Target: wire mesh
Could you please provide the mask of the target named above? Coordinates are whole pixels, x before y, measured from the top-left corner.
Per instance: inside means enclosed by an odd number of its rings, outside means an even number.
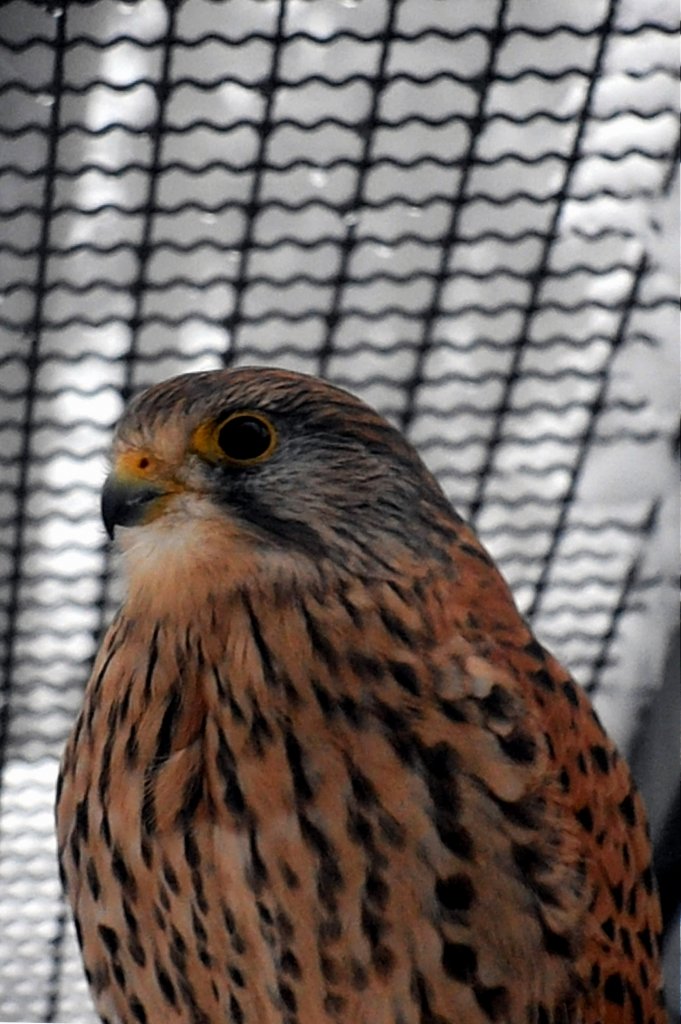
[[[323,375],[374,404],[406,432],[495,555],[540,638],[570,666],[625,749],[632,746],[640,716],[659,690],[675,606],[673,566],[677,513],[672,484],[676,406],[677,185],[676,28],[670,1],[574,0],[568,5],[516,0],[444,3],[433,0],[207,0],[71,3],[52,7],[11,0],[0,11],[0,259],[0,573],[0,1017],[5,1020],[93,1021],[56,875],[51,805],[57,759],[79,702],[91,658],[120,592],[96,508],[110,431],[131,393],[172,373],[235,364],[278,365]],[[660,768],[652,777],[669,781],[672,753],[647,743]],[[661,796],[658,832],[673,799]]]

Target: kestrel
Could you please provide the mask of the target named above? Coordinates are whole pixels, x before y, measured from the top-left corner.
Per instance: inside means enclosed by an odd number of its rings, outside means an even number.
[[[118,426],[102,502],[105,527],[119,530],[128,594],[106,635],[63,757],[57,800],[59,858],[92,995],[102,1022],[117,1024],[659,1024],[664,1021],[658,952],[660,922],[644,809],[623,761],[580,688],[533,636],[492,560],[405,439],[375,412],[350,394],[307,376],[268,368],[182,375],[153,387],[134,401]]]

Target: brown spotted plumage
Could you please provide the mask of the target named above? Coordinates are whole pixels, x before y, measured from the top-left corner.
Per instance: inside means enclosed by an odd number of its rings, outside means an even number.
[[[625,766],[580,689],[531,634],[490,558],[407,443],[375,413],[349,395],[309,377],[274,370],[249,369],[182,376],[154,387],[134,402],[118,428],[102,506],[108,530],[120,525],[128,595],[107,633],[63,758],[57,809],[59,856],[92,994],[102,1021],[119,1024],[662,1024],[657,909],[643,806]]]

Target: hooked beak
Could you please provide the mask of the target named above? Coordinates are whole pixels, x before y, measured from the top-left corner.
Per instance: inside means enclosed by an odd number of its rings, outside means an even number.
[[[145,480],[119,476],[114,470],[106,479],[101,496],[101,512],[104,525],[109,538],[113,539],[115,527],[139,525],[154,517],[153,510],[154,503],[167,496],[168,491],[161,486]]]

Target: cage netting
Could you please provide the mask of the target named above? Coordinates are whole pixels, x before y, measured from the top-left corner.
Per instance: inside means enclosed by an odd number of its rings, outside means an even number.
[[[57,6],[7,0],[0,13],[0,1019],[88,1023],[94,1020],[56,872],[52,803],[58,757],[78,707],[94,650],[120,594],[114,564],[98,517],[98,498],[111,428],[133,392],[174,373],[230,365],[276,365],[323,375],[375,405],[405,431],[499,562],[539,637],[570,667],[649,786],[659,863],[669,864],[676,767],[665,713],[654,713],[665,690],[675,608],[676,498],[674,488],[678,258],[677,12],[669,0],[487,0],[183,0],[71,2]],[[673,882],[662,890],[669,921],[676,907]]]

